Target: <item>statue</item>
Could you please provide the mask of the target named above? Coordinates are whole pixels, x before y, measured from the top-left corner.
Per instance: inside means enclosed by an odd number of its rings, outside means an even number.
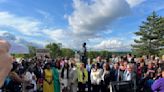
[[[87,52],[86,43],[84,42],[82,46],[81,61],[86,65],[87,63]]]

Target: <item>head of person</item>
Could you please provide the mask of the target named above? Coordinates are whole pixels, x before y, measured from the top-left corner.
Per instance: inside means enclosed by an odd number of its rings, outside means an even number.
[[[85,64],[83,63],[80,64],[80,69],[84,69],[85,68]]]
[[[41,62],[37,61],[36,64],[37,67],[41,67]]]
[[[161,70],[162,74],[162,78],[164,78],[164,66]]]
[[[131,57],[132,56],[129,52],[129,54],[127,54],[127,57]]]
[[[86,42],[84,42],[83,45],[83,47],[86,47]]]
[[[59,69],[60,69],[60,61],[56,61],[55,63],[55,67]]]
[[[133,65],[132,64],[128,64],[126,69],[127,69],[128,72],[132,72],[133,70]]]
[[[76,62],[75,61],[71,61],[71,66],[72,68],[76,66]]]
[[[90,61],[93,60],[89,58],[87,62],[88,66],[89,65],[93,62]]]
[[[154,68],[153,67],[153,63],[151,62],[149,63],[148,64],[147,68],[150,69]]]
[[[34,73],[34,70],[31,66],[30,68],[29,66],[28,71],[32,73],[33,71]]]
[[[119,64],[117,63],[114,64],[114,69],[119,69]]]
[[[67,69],[69,68],[69,65],[66,61],[64,64],[64,68]]]
[[[12,65],[12,67],[11,72],[15,71],[15,73],[18,69],[19,64],[16,62],[15,61]]]
[[[97,69],[99,69],[100,66],[99,63],[95,63],[97,64],[94,64],[94,68]]]
[[[122,65],[120,65],[119,69],[120,67],[120,70],[124,71],[125,69],[126,68]]]
[[[139,58],[139,61],[140,63],[145,62],[144,58]]]
[[[117,56],[113,54],[112,57],[113,58],[115,58]]]
[[[140,67],[144,67],[145,65],[144,61],[143,63],[142,61],[140,64]]]
[[[51,63],[46,63],[45,67],[46,69],[50,69],[51,67]]]
[[[110,71],[110,67],[108,63],[104,63],[103,65],[103,69],[108,71],[109,69]]]
[[[164,55],[162,55],[162,61],[164,61]]]
[[[96,58],[97,62],[101,62],[101,56],[99,56]]]
[[[152,59],[150,60],[155,60],[155,56],[153,55],[152,54],[150,58]]]
[[[123,64],[124,68],[127,68],[128,62],[126,60]]]

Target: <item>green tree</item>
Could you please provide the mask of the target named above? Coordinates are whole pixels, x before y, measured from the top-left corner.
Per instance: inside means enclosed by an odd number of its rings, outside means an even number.
[[[54,43],[51,43],[45,46],[47,47],[45,48],[49,49],[51,57],[56,58],[54,57],[60,56],[60,46],[58,44]]]
[[[140,25],[140,30],[137,32],[135,32],[136,35],[140,37],[140,39],[136,39],[134,40],[135,44],[132,45],[133,49],[132,50],[134,54],[139,55],[148,55],[152,54],[154,55],[158,55],[160,50],[159,48],[163,45],[164,45],[163,43],[164,37],[164,21],[163,21],[164,19],[156,14],[154,11],[150,16],[148,16],[146,21],[143,21],[141,27]]]
[[[29,50],[29,57],[34,57],[36,54],[36,47],[32,46],[28,46]]]
[[[103,58],[107,58],[110,54],[109,51],[100,51],[100,56],[105,57]]]
[[[17,58],[27,58],[34,57],[36,54],[36,47],[32,46],[28,46],[29,52],[29,54],[13,54],[11,55]]]
[[[75,52],[71,49],[67,48],[62,48],[61,51],[61,56],[64,57],[70,57],[68,58],[73,57],[74,57]]]
[[[160,56],[164,55],[164,49],[161,49],[159,53],[159,57]]]
[[[90,51],[88,52],[87,53],[87,57],[90,58],[95,58],[99,55],[98,51]]]

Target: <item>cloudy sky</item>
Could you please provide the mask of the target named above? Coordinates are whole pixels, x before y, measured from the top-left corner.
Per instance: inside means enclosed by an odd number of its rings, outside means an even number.
[[[141,22],[145,20],[147,16],[151,14],[155,10],[160,16],[164,16],[164,0],[0,0],[0,37],[9,39],[16,42],[20,44],[31,44],[29,43],[37,44],[37,46],[42,47],[51,42],[62,43],[62,47],[67,47],[76,49],[80,48],[82,43],[87,42],[88,49],[99,50],[104,50],[121,51],[130,50],[130,46],[133,42],[133,39],[137,38],[133,33],[139,30],[139,25],[141,25]]]

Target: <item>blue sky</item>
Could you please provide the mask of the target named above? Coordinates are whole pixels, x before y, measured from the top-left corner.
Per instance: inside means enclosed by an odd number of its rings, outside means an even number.
[[[131,49],[130,44],[132,44],[134,39],[137,38],[133,33],[139,30],[139,26],[142,21],[146,20],[146,17],[154,11],[156,11],[159,16],[164,16],[164,0],[34,0],[0,0],[0,36],[3,37],[15,36],[16,39],[14,41],[20,44],[31,43],[37,44],[38,46],[42,47],[51,42],[62,43],[62,47],[67,47],[79,49],[84,41],[87,42],[89,49],[104,50],[108,50],[121,51]],[[5,32],[8,36],[4,35]]]

